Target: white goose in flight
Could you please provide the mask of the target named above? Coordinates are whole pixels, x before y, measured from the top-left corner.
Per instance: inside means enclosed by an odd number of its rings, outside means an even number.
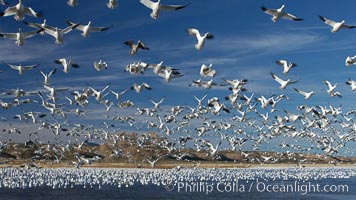
[[[136,45],[133,40],[129,40],[131,41],[126,41],[123,43],[127,45],[131,48],[129,53],[131,54],[129,55],[136,55],[138,50],[138,49],[149,50],[149,47],[148,47],[140,40],[139,39]]]
[[[50,97],[55,97],[58,91],[59,92],[60,92],[68,90],[70,88],[55,88],[53,85],[52,87],[45,85],[42,86],[50,92],[50,96],[49,94]]]
[[[212,158],[213,157],[218,153],[218,149],[222,142],[221,140],[215,147],[210,143],[211,142],[206,141],[205,140],[203,144],[209,148],[209,154]]]
[[[276,9],[269,9],[263,6],[261,7],[262,11],[266,13],[267,14],[272,15],[272,18],[271,18],[273,22],[276,22],[281,18],[297,21],[300,21],[304,19],[302,19],[297,17],[289,13],[284,12],[285,5],[282,5],[280,8]]]
[[[21,64],[19,65],[5,64],[9,67],[13,69],[18,71],[19,75],[21,75],[25,72],[24,71],[33,69],[34,68],[40,65],[38,64],[30,65],[26,66],[22,66]]]
[[[159,2],[162,0],[157,0],[159,1],[155,2],[148,0],[140,0],[141,3],[148,8],[152,10],[151,14],[150,15],[152,18],[156,20],[159,16],[161,10],[167,11],[172,10],[172,11],[181,9],[186,7],[191,4],[181,5],[163,5]]]
[[[127,89],[124,90],[120,92],[116,92],[112,90],[110,90],[111,93],[115,95],[115,99],[118,100],[120,100],[121,96],[126,93]]]
[[[43,16],[41,15],[43,14],[35,12],[31,7],[27,7],[22,4],[22,0],[19,0],[17,5],[10,7],[9,7],[2,12],[0,12],[0,16],[5,16],[3,17],[9,16],[16,15],[14,16],[15,20],[20,21],[24,19],[25,17],[25,15],[34,17],[38,18]]]
[[[142,89],[144,88],[148,90],[151,90],[152,89],[151,86],[144,82],[140,84],[134,83],[131,88],[131,89],[136,91],[137,93],[141,93]]]
[[[24,44],[24,40],[28,38],[30,38],[36,35],[41,31],[37,30],[28,32],[22,32],[20,28],[19,27],[19,31],[16,33],[0,33],[0,37],[16,40],[15,43],[18,46],[23,46]]]
[[[356,28],[356,26],[352,25],[345,24],[345,20],[343,20],[340,22],[338,22],[331,20],[319,15],[319,17],[323,22],[324,20],[324,23],[332,27],[331,32],[334,33],[340,30],[341,29],[347,29]]]
[[[322,81],[328,86],[328,90],[326,91],[331,97],[338,96],[338,97],[342,97],[340,92],[334,92],[335,88],[336,90],[337,83],[336,83],[333,85],[327,80]]]
[[[95,70],[100,71],[104,69],[107,69],[108,65],[105,61],[100,60],[97,62],[98,61],[94,61],[94,66]]]
[[[199,30],[194,28],[190,28],[188,29],[187,30],[188,34],[192,35],[190,36],[195,36],[197,39],[197,43],[195,44],[195,48],[198,50],[202,50],[203,46],[204,46],[206,38],[207,39],[212,39],[215,37],[210,33],[208,32],[206,33],[202,36],[199,31]]]
[[[296,92],[304,96],[306,100],[310,99],[312,95],[316,94],[319,92],[309,91],[311,92],[306,92],[302,90],[295,88],[293,88]]]
[[[38,29],[40,29],[39,34],[44,35],[45,35],[45,31],[44,31],[43,27],[51,28],[51,29],[55,30],[55,27],[48,26],[46,23],[47,23],[47,20],[45,19],[44,18],[43,23],[34,23],[23,21],[23,23],[30,27]]]
[[[345,59],[345,63],[346,67],[350,67],[352,65],[356,65],[356,55],[354,56],[350,57],[352,56],[347,56],[346,61]]]
[[[116,9],[114,8],[118,7],[118,5],[117,0],[108,0],[107,7],[110,9]]]
[[[63,72],[65,73],[69,73],[69,68],[71,67],[75,68],[79,68],[79,65],[72,62],[72,60],[69,60],[65,58],[62,58],[58,59],[54,61],[56,64],[60,64],[63,65],[64,69],[63,67]]]
[[[109,88],[109,85],[107,85],[101,90],[95,90],[94,88],[90,87],[88,88],[92,91],[93,95],[98,102],[101,102],[103,97],[105,97],[108,93],[107,94],[103,94],[105,90]]]
[[[68,0],[67,3],[68,6],[73,7],[78,6],[78,1],[76,0]]]
[[[70,21],[67,21],[67,23],[71,26],[75,26],[75,30],[76,29],[82,32],[81,35],[86,38],[87,37],[88,37],[90,32],[101,32],[109,29],[111,27],[95,27],[91,26],[91,21],[89,21],[87,25],[82,25],[78,23],[74,23]]]
[[[353,80],[349,78],[348,81],[344,82],[348,85],[350,85],[352,91],[355,91],[356,89],[356,81]]]
[[[175,70],[174,69],[170,67],[166,67],[166,68],[161,70],[161,71],[158,75],[164,78],[166,82],[170,82],[172,79],[173,78],[178,78],[183,76],[179,71]]]
[[[209,64],[208,66],[204,64],[202,64],[200,70],[200,75],[203,77],[215,77],[216,73],[216,70],[212,69],[212,65],[214,64]]]
[[[300,80],[293,81],[289,80],[291,79],[283,80],[279,77],[271,72],[271,75],[274,80],[281,85],[280,86],[279,88],[281,89],[285,89],[287,86],[287,85],[296,83]]]
[[[45,32],[46,33],[54,37],[55,39],[55,43],[59,45],[60,45],[64,43],[64,35],[69,33],[71,31],[78,26],[80,25],[78,24],[64,28],[66,29],[60,29],[57,27],[52,28],[54,27],[43,26],[45,27],[37,26],[37,27],[44,30]]]
[[[283,66],[283,74],[287,74],[291,69],[292,68],[297,66],[295,63],[289,62],[285,60],[277,60],[276,63],[282,66]]]
[[[50,77],[54,74],[56,73],[56,68],[52,70],[47,74],[43,73],[45,72],[40,71],[40,72],[44,78],[44,83],[43,81],[44,85],[50,85]]]

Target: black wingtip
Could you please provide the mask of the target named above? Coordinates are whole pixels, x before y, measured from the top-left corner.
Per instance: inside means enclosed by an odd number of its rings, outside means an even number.
[[[264,11],[268,10],[267,9],[265,6],[261,6],[261,10]]]
[[[319,18],[323,21],[327,20],[323,17],[324,16],[319,15]]]
[[[301,18],[298,18],[294,19],[294,21],[301,21],[305,20]]]
[[[4,16],[5,12],[0,12],[0,16]]]
[[[184,8],[190,5],[192,3],[189,3],[187,4],[176,8],[175,10],[179,10]]]
[[[42,12],[38,12],[35,16],[38,18],[42,18],[43,17],[43,13]]]

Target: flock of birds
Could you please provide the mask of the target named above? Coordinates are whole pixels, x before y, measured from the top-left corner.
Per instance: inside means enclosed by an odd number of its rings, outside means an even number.
[[[243,79],[223,79],[222,84],[214,81],[218,71],[211,65],[202,64],[199,72],[200,78],[194,81],[188,86],[209,89],[222,86],[229,93],[224,97],[216,97],[211,89],[203,97],[189,96],[185,98],[196,102],[189,105],[173,105],[165,104],[165,95],[152,94],[153,99],[149,99],[150,106],[146,107],[136,104],[135,99],[122,100],[130,90],[134,91],[139,99],[140,93],[154,91],[153,87],[146,82],[135,83],[120,91],[114,91],[109,83],[100,89],[90,85],[78,90],[67,87],[58,87],[52,84],[58,73],[57,67],[49,71],[38,70],[43,77],[41,84],[43,88],[39,91],[25,91],[20,88],[3,90],[1,96],[11,100],[0,100],[2,114],[16,108],[24,112],[15,114],[13,118],[24,123],[13,123],[13,119],[2,118],[3,124],[10,120],[9,126],[2,130],[3,134],[26,134],[26,126],[37,127],[29,133],[29,139],[41,143],[44,134],[53,133],[54,143],[64,146],[71,144],[79,150],[84,143],[89,140],[115,144],[119,140],[125,140],[120,132],[130,130],[142,133],[136,144],[143,144],[152,139],[146,133],[154,130],[167,140],[156,145],[169,151],[190,147],[199,152],[205,148],[214,159],[222,148],[242,151],[261,150],[261,144],[276,151],[291,152],[314,152],[334,155],[341,152],[349,154],[353,152],[352,146],[348,145],[356,140],[356,122],[353,120],[356,110],[343,111],[341,106],[299,105],[294,111],[279,108],[281,103],[291,101],[284,93],[269,95],[257,94],[248,90],[248,85],[251,80]],[[0,13],[2,17],[13,16],[17,20],[34,29],[33,31],[12,33],[0,32],[1,37],[14,40],[20,49],[26,39],[40,35],[48,35],[54,38],[57,45],[63,44],[65,35],[74,30],[79,30],[84,38],[92,32],[110,31],[110,26],[104,27],[94,26],[91,22],[84,24],[68,21],[68,27],[62,28],[48,25],[45,19],[42,24],[24,21],[25,17],[30,19],[43,17],[41,13],[25,5],[19,0],[15,6],[10,6]],[[164,65],[162,61],[158,63],[148,63],[141,61],[126,65],[125,71],[131,75],[151,73],[164,79],[166,84],[185,75],[179,69]],[[301,80],[292,80],[285,78],[298,64],[282,59],[275,62],[282,67],[284,76],[271,72],[271,79],[275,80],[282,92]],[[140,0],[141,4],[151,10],[150,17],[157,21],[161,11],[172,11],[189,8],[190,4],[182,5],[165,5],[160,1]],[[194,37],[196,51],[204,51],[204,44],[215,37],[211,32],[202,33],[196,28],[188,28],[186,33]],[[261,7],[262,11],[272,16],[272,21],[276,22],[282,18],[295,21],[304,20],[284,11],[285,5],[277,9]],[[128,40],[123,43],[128,46],[130,56],[134,56],[150,49],[143,41]],[[67,58],[59,58],[53,61],[70,77],[70,70],[80,69],[80,65]],[[356,27],[320,16],[321,20],[331,27],[332,32]],[[37,69],[39,65],[6,64],[9,68],[18,71],[19,76],[26,76],[26,71]],[[331,97],[342,98],[342,94],[337,89],[337,84],[324,79],[326,91]],[[96,116],[95,124],[86,124],[86,118],[97,111],[89,109],[93,104],[103,112],[103,116]],[[307,101],[321,91],[305,91],[301,88],[292,88]],[[96,71],[110,70],[106,61],[94,61],[93,66]],[[348,56],[344,64],[348,67],[356,64],[356,56]],[[356,81],[350,79],[345,82],[352,90],[356,90]],[[154,163],[163,155],[152,155],[146,162]],[[109,0],[107,6],[111,9],[118,7],[117,1]],[[80,6],[77,0],[68,0],[68,6]],[[279,158],[264,157],[262,162],[268,162]],[[9,141],[1,141],[2,149],[9,145]],[[78,157],[78,162],[83,163],[84,158]],[[1,1],[3,5],[7,6],[7,2]],[[7,76],[4,71],[0,76]],[[277,141],[278,146],[272,145]]]
[[[255,191],[257,182],[274,183],[273,181],[283,181],[283,185],[294,185],[296,180],[299,186],[303,184],[307,185],[309,180],[310,182],[317,181],[320,186],[323,180],[341,179],[343,180],[355,178],[355,171],[351,168],[311,168],[297,169],[293,168],[285,169],[264,169],[260,168],[248,169],[203,169],[199,168],[193,169],[134,169],[88,168],[77,169],[69,168],[46,169],[40,170],[26,170],[6,168],[0,168],[0,188],[10,188],[14,189],[21,188],[25,189],[39,187],[49,187],[54,189],[63,188],[100,188],[108,187],[125,188],[137,185],[147,185],[165,187],[167,191],[177,191],[178,183],[191,183],[202,184],[207,183],[211,184],[224,183],[230,183],[240,184],[235,187],[239,187],[241,185],[245,185],[245,192],[253,182],[251,193]],[[199,187],[199,189],[188,189],[184,192],[194,191],[192,192],[206,192],[206,188]],[[350,192],[350,186],[343,188],[342,192]],[[301,188],[293,188],[298,192],[307,192],[299,190]],[[230,188],[227,192],[231,192]]]

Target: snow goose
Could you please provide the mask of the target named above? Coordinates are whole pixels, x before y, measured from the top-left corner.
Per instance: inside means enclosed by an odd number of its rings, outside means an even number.
[[[70,88],[55,88],[53,85],[52,87],[45,85],[42,86],[50,92],[50,96],[49,94],[50,97],[55,97],[58,91],[59,92],[60,92],[68,90]]]
[[[272,105],[273,103],[273,98],[271,97],[267,98],[262,95],[262,96],[255,99],[261,103],[261,108],[265,109],[265,107],[266,109],[268,105]]]
[[[156,64],[148,64],[148,68],[152,68],[153,72],[153,73],[158,74],[159,74],[161,70],[165,68],[165,66],[162,66],[163,62],[162,60],[160,63]]]
[[[316,94],[319,92],[309,91],[311,92],[306,92],[302,90],[295,88],[293,88],[296,92],[304,96],[306,100],[310,99],[312,95]]]
[[[216,73],[216,70],[212,69],[212,65],[214,64],[209,64],[209,66],[208,66],[204,64],[202,64],[200,70],[200,75],[203,77],[215,77]]]
[[[29,92],[22,90],[24,89],[17,88],[16,89],[12,89],[4,92],[0,94],[3,95],[13,95],[17,98],[22,97],[29,95],[34,95],[38,93],[36,92]]]
[[[352,65],[356,65],[356,55],[354,56],[350,57],[352,56],[347,56],[346,61],[345,59],[345,64],[348,68],[349,67]]]
[[[50,28],[54,30],[55,30],[55,27],[48,26],[46,23],[47,22],[45,18],[43,21],[43,23],[34,23],[23,21],[23,23],[30,27],[38,29],[40,29],[39,33],[42,35],[46,34],[45,33],[44,29],[42,28],[45,27]]]
[[[129,40],[131,41],[125,41],[124,44],[129,46],[131,48],[129,53],[131,54],[129,55],[136,55],[138,50],[138,49],[149,50],[149,49],[140,39],[137,43],[136,45],[133,40]]]
[[[276,63],[282,66],[283,66],[283,74],[287,74],[291,69],[292,68],[297,66],[295,63],[289,62],[285,60],[277,60]]]
[[[348,81],[345,82],[348,86],[349,84],[353,92],[354,91],[356,90],[356,81],[353,80],[349,78]]]
[[[54,74],[56,73],[56,69],[51,70],[48,74],[43,73],[45,72],[40,71],[40,72],[44,78],[44,82],[42,82],[46,85],[50,85],[50,77]]]
[[[170,67],[166,67],[165,69],[161,70],[161,71],[158,75],[164,78],[166,82],[170,82],[172,78],[178,78],[183,76],[185,75],[182,75],[179,71],[175,70],[174,69]]]
[[[56,64],[60,64],[63,65],[64,69],[63,67],[63,72],[65,73],[69,73],[69,68],[71,67],[75,68],[79,68],[79,65],[72,62],[72,60],[69,60],[65,58],[62,58],[58,59],[54,61]]]
[[[24,44],[24,40],[28,38],[30,38],[36,35],[41,31],[37,30],[28,32],[22,32],[20,28],[19,27],[19,31],[16,33],[0,33],[0,37],[16,40],[15,43],[18,46],[23,46]]]
[[[271,72],[271,75],[274,80],[278,83],[280,84],[280,89],[284,89],[288,86],[287,85],[296,83],[300,80],[293,81],[289,80],[291,79],[283,80],[279,77]]]
[[[272,18],[271,18],[273,22],[276,22],[281,18],[297,21],[300,21],[304,19],[302,19],[297,17],[289,13],[284,12],[285,5],[282,5],[280,8],[276,9],[269,9],[263,6],[261,7],[262,11],[269,15],[272,15]]]
[[[73,7],[78,6],[78,1],[76,0],[68,0],[67,3],[68,6]]]
[[[151,90],[152,89],[151,86],[144,82],[140,84],[134,83],[131,88],[131,89],[136,91],[137,93],[141,93],[142,89],[144,88],[148,90]]]
[[[206,89],[211,89],[213,85],[214,86],[224,86],[226,85],[215,83],[217,82],[213,82],[213,79],[211,79],[208,81],[203,81],[200,79],[193,81],[190,85],[189,83],[190,88],[191,86],[202,87]]]
[[[356,28],[356,26],[350,25],[345,24],[345,20],[340,21],[342,22],[337,22],[326,18],[320,15],[319,14],[319,18],[323,21],[324,21],[324,23],[332,27],[331,32],[334,33],[340,30],[341,29],[347,29]]]
[[[327,93],[332,97],[337,96],[341,98],[342,97],[340,92],[334,92],[335,88],[336,89],[337,84],[336,82],[333,86],[328,80],[324,80],[323,83],[327,85],[328,87]]]
[[[30,70],[40,65],[38,64],[30,65],[26,66],[22,66],[21,64],[19,65],[5,64],[9,67],[13,69],[18,71],[19,75],[22,75],[23,74],[25,70]]]
[[[95,70],[100,71],[104,69],[107,69],[108,66],[106,62],[101,60],[97,61],[99,62],[95,61],[94,62],[94,66]]]
[[[207,39],[212,39],[215,37],[210,33],[208,32],[206,33],[202,36],[199,31],[199,30],[194,28],[190,28],[188,29],[187,30],[188,34],[192,35],[190,36],[195,36],[197,39],[197,43],[195,44],[195,48],[198,50],[202,50],[203,46],[204,46],[206,38]]]
[[[221,110],[222,110],[227,113],[230,113],[230,111],[224,104],[220,103],[220,102],[219,98],[215,97],[214,97],[208,100],[208,106],[212,108],[212,113],[215,114],[219,114]]]
[[[92,94],[98,102],[102,102],[102,98],[109,94],[110,93],[104,94],[103,94],[105,91],[106,90],[109,88],[109,85],[107,85],[101,90],[95,90],[94,88],[90,87],[88,88],[91,90]]]
[[[46,33],[54,37],[55,39],[55,43],[59,45],[63,44],[64,42],[64,35],[69,33],[71,31],[78,26],[80,25],[78,24],[70,26],[69,26],[64,29],[60,29],[57,27],[51,28],[53,27],[43,26],[45,27],[37,26],[37,27],[44,30],[45,32]]]
[[[209,148],[209,154],[212,158],[213,157],[218,153],[218,149],[222,142],[223,141],[219,141],[219,143],[215,146],[213,146],[210,142],[206,141],[204,141],[203,144]]]
[[[121,96],[126,93],[127,89],[124,90],[120,92],[116,92],[112,90],[110,90],[111,93],[115,95],[115,99],[118,100],[120,100]]]
[[[87,25],[82,25],[78,23],[74,23],[70,21],[67,21],[67,23],[71,26],[77,26],[74,28],[82,32],[81,35],[86,38],[87,36],[88,38],[89,33],[92,32],[101,32],[109,29],[111,27],[95,27],[91,26],[91,21],[89,21]]]
[[[240,88],[244,85],[247,84],[248,80],[246,79],[242,79],[240,80],[236,79],[232,80],[228,80],[224,78],[222,78],[226,83],[232,86],[232,89],[236,89]]]
[[[157,19],[159,16],[161,10],[167,11],[172,10],[178,10],[186,7],[191,4],[181,5],[163,5],[159,2],[162,0],[157,0],[159,1],[155,2],[148,0],[140,0],[141,3],[148,8],[152,10],[151,14],[150,15],[153,19]]]
[[[108,3],[106,4],[109,9],[116,9],[114,8],[118,7],[118,5],[117,0],[108,0]]]
[[[130,74],[134,75],[135,74],[139,73],[144,74],[144,71],[147,69],[148,65],[148,64],[143,62],[139,62],[137,63],[131,63],[126,66],[125,71],[130,72]]]
[[[15,20],[20,21],[24,19],[25,17],[25,15],[34,17],[38,18],[43,16],[41,15],[43,14],[35,12],[31,7],[27,7],[22,4],[22,0],[19,0],[17,5],[10,7],[9,7],[2,12],[0,12],[0,16],[5,16],[3,17],[9,16],[16,15],[14,16]]]

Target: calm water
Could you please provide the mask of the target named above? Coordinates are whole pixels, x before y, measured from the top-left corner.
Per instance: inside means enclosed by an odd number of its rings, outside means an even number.
[[[67,188],[57,188],[53,189],[49,186],[43,186],[19,188],[8,188],[4,187],[0,188],[0,199],[34,199],[38,200],[45,199],[49,199],[53,200],[60,199],[62,200],[67,199],[85,200],[92,199],[238,199],[236,198],[260,199],[356,199],[356,178],[353,174],[346,174],[353,171],[349,169],[344,177],[343,170],[321,172],[328,175],[321,176],[319,169],[309,170],[309,178],[302,177],[288,178],[284,178],[277,175],[281,171],[275,170],[264,170],[257,172],[251,171],[251,174],[256,173],[253,178],[246,176],[246,180],[242,178],[250,171],[236,171],[237,176],[233,179],[228,175],[224,178],[219,179],[205,180],[186,177],[186,179],[175,179],[176,182],[163,185],[156,182],[146,184],[142,184],[138,182],[142,177],[134,175],[136,182],[132,186],[119,185],[111,185],[103,184],[99,189],[99,185],[95,184],[85,186],[81,185],[65,186]],[[215,174],[208,170],[204,173],[210,174],[210,177],[223,175],[225,170],[220,170]],[[268,174],[272,172],[271,176],[268,178],[262,176],[260,172]],[[226,170],[226,174],[235,173],[235,172]],[[152,175],[149,171],[143,172],[150,174],[146,178]],[[92,177],[84,175],[91,181]],[[291,171],[289,175],[293,176],[291,172],[298,173],[295,171]],[[167,171],[158,174],[164,175]],[[341,176],[333,176],[334,173]],[[177,177],[181,177],[180,173]],[[276,177],[272,176],[276,173]],[[285,169],[282,174],[286,172]]]

